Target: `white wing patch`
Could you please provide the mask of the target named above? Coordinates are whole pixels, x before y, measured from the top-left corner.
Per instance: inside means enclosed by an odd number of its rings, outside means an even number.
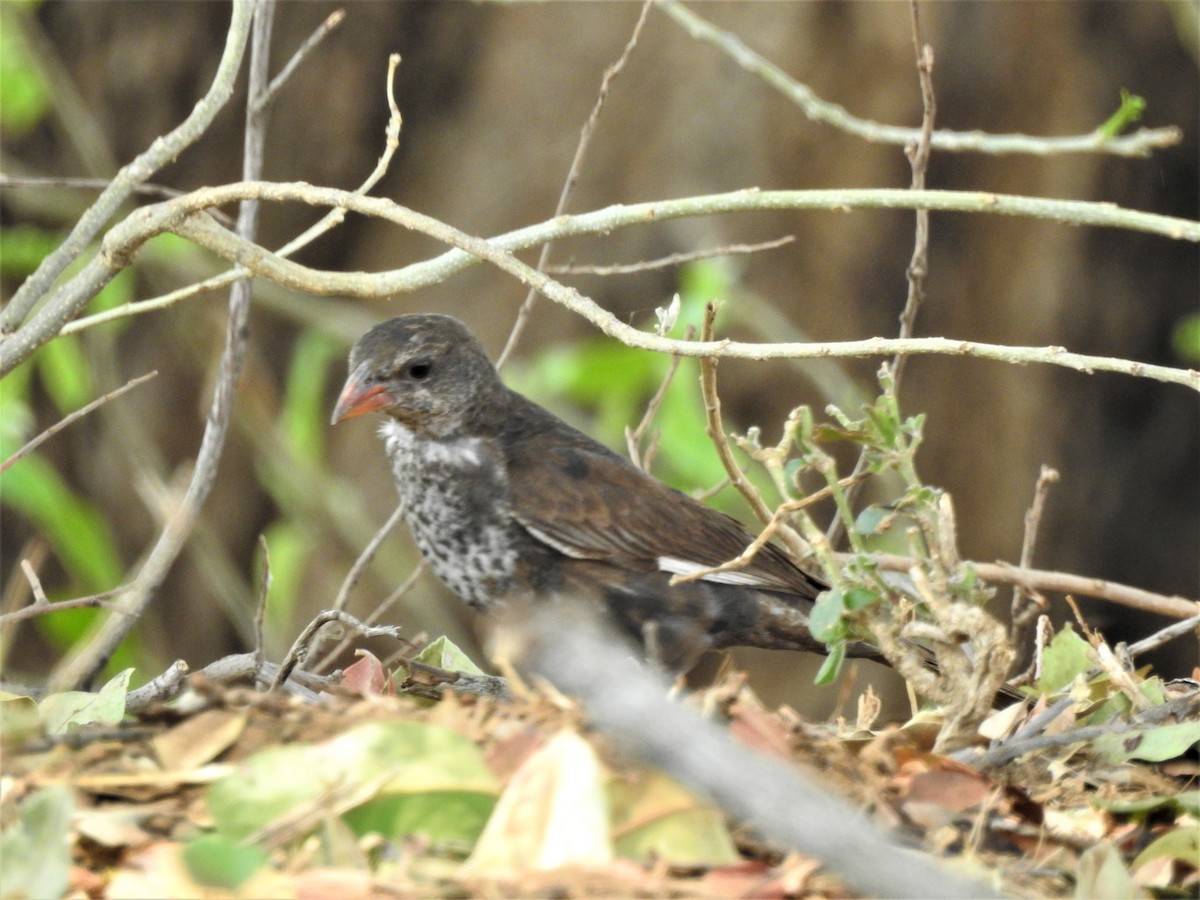
[[[742,571],[732,570],[704,575],[700,580],[732,585],[747,586],[762,586],[766,583],[760,578]],[[677,575],[689,575],[712,567],[691,561],[669,556],[662,556],[657,559],[658,568],[662,571]]]
[[[600,559],[607,555],[602,552],[589,554],[578,547],[567,543],[554,537],[538,528],[519,516],[514,516],[519,523],[532,537],[568,557],[576,559]]]

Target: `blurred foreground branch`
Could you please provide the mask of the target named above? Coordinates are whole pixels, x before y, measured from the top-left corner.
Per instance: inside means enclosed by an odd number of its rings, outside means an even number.
[[[544,604],[530,611],[526,632],[513,635],[526,644],[517,656],[563,691],[579,698],[593,724],[648,764],[657,767],[710,798],[731,815],[761,830],[767,837],[821,861],[853,891],[872,896],[927,898],[996,897],[991,888],[948,871],[945,867],[893,844],[869,821],[844,800],[823,790],[798,770],[747,749],[717,725],[667,698],[668,684],[633,661],[624,644],[579,607],[566,604]]]

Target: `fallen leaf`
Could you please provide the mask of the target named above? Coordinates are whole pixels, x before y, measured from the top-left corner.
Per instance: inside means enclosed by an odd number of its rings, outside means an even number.
[[[236,742],[245,728],[247,716],[243,710],[211,709],[186,720],[151,740],[157,756],[164,770],[186,771],[199,767],[213,760]]]

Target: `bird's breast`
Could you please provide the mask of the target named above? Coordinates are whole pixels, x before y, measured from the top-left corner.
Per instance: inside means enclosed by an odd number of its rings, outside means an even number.
[[[500,456],[483,439],[466,437],[444,440],[423,439],[392,419],[381,428],[407,521],[419,550],[441,580],[466,603],[479,608],[503,599],[510,591],[519,560],[518,546],[505,472]]]

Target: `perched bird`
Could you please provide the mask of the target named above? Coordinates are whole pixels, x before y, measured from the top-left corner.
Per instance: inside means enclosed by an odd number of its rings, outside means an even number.
[[[649,655],[671,671],[686,672],[705,650],[739,646],[824,652],[826,647],[809,634],[808,613],[825,584],[793,563],[781,549],[767,543],[748,566],[672,586],[670,577],[713,567],[741,554],[754,538],[739,522],[665,485],[540,406],[506,387],[478,341],[460,321],[444,315],[413,313],[374,326],[351,349],[348,378],[332,416],[333,423],[378,410],[386,416],[381,429],[406,519],[421,552],[439,578],[468,605],[486,611],[511,602],[581,597],[607,611],[616,625],[643,643]],[[851,655],[879,658],[878,650],[861,643],[848,649]]]

